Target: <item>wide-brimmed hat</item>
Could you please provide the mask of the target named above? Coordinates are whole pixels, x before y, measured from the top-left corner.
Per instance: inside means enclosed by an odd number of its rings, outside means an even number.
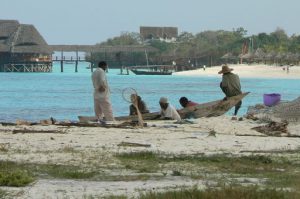
[[[222,74],[227,73],[233,71],[233,69],[228,67],[227,65],[223,65],[222,68],[222,70],[218,72],[218,74]]]
[[[168,98],[164,97],[161,97],[159,101],[159,103],[168,103]]]

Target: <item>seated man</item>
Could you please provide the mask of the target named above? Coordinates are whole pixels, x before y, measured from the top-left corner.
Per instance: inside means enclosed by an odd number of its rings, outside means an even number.
[[[176,120],[179,121],[181,120],[181,117],[180,116],[174,107],[170,104],[169,103],[167,98],[165,97],[161,97],[159,101],[159,103],[161,108],[160,115],[162,119]]]
[[[222,68],[222,70],[217,73],[222,74],[222,80],[220,83],[220,87],[223,92],[226,96],[223,100],[227,100],[228,97],[236,96],[242,93],[241,88],[240,80],[238,75],[231,72],[233,69],[228,67],[227,65],[223,65]],[[237,114],[242,104],[242,100],[235,105],[234,116],[231,118],[235,120],[237,119]]]
[[[198,103],[188,100],[189,99],[185,97],[181,97],[179,101],[181,105],[183,108],[190,107],[198,105]]]
[[[134,103],[134,100],[137,100],[137,105],[139,110],[141,114],[148,113],[149,113],[149,111],[145,103],[141,98],[141,97],[137,95],[137,97],[134,93],[133,95],[132,93],[131,98],[132,103]],[[131,104],[129,108],[129,115],[137,115],[137,111],[135,106],[132,104]]]

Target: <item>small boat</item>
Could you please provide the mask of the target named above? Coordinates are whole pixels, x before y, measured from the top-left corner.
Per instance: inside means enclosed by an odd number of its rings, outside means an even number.
[[[246,92],[239,95],[227,98],[227,100],[218,100],[205,103],[190,107],[185,108],[178,110],[178,112],[183,120],[184,119],[191,117],[195,118],[208,117],[215,117],[220,116],[226,113],[247,95],[250,93]],[[146,120],[152,120],[158,116],[160,112],[152,112],[154,113],[150,113],[142,114],[143,119]],[[78,116],[80,122],[85,122],[94,121],[98,120],[93,116]],[[134,116],[125,116],[115,117],[115,119],[120,121],[131,120],[137,120],[137,115],[132,115]]]
[[[134,74],[139,75],[172,75],[172,73],[174,70],[174,66],[168,65],[149,65],[145,66],[136,66],[128,67]]]
[[[157,71],[144,71],[140,70],[140,71],[135,69],[131,69],[132,72],[137,75],[172,75],[172,72],[167,72],[161,71],[163,72]]]

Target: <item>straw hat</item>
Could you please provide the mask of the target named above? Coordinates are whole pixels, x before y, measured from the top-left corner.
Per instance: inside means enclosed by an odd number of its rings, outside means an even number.
[[[168,98],[164,97],[161,97],[159,101],[159,103],[168,103]]]
[[[222,74],[227,73],[233,71],[233,69],[228,67],[227,65],[223,65],[222,68],[222,70],[218,72],[218,74]]]

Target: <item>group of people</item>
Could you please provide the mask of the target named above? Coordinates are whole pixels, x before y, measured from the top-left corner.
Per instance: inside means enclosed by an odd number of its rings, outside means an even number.
[[[92,74],[92,80],[94,88],[94,107],[95,115],[99,121],[114,121],[112,106],[110,100],[110,92],[109,87],[106,76],[107,64],[105,61],[101,61],[98,63],[98,67]],[[227,65],[223,65],[221,71],[219,71],[219,74],[223,74],[221,84],[220,82],[220,87],[226,97],[222,100],[227,100],[227,98],[238,95],[242,93],[241,88],[239,77],[231,72],[233,69],[229,68]],[[181,118],[175,107],[171,105],[166,97],[160,97],[159,104],[161,109],[160,114],[161,119],[170,119],[180,121]],[[131,96],[132,103],[129,108],[129,115],[136,115],[137,111],[136,106],[142,114],[149,113],[146,103],[143,101],[141,97],[137,95],[138,96]],[[179,102],[183,108],[199,105],[198,104],[189,100],[185,97],[180,97]],[[238,111],[241,107],[242,101],[240,101],[235,107],[233,119],[237,115]]]

